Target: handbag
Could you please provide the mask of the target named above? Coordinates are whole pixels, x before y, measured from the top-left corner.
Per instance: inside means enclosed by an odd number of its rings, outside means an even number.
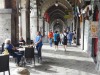
[[[7,55],[9,55],[9,53],[7,49],[5,49],[2,53],[2,54]]]

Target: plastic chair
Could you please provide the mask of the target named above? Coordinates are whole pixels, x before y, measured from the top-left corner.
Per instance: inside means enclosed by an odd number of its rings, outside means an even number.
[[[9,75],[10,75],[10,71],[9,64],[9,55],[0,55],[0,72],[4,72],[4,75],[5,75],[5,71],[8,71]]]

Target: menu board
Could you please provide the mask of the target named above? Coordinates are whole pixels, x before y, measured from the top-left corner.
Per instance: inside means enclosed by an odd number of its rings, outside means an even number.
[[[92,22],[90,22],[91,34],[92,39],[93,38],[97,38],[98,26],[98,22],[94,21]]]

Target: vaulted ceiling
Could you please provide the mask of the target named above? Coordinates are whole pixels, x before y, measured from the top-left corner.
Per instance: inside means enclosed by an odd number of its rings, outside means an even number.
[[[50,17],[50,19],[51,21],[55,19],[60,19],[64,21],[65,19],[64,18],[64,14],[65,16],[67,11],[71,11],[71,15],[73,12],[73,8],[76,4],[77,5],[81,7],[82,3],[82,0],[37,0],[38,7],[41,12],[41,16],[44,16],[44,13],[47,12]],[[55,3],[59,4],[57,5],[59,6],[55,6]]]
[[[56,2],[58,2],[58,3],[63,9],[68,10],[72,10],[72,6],[73,7],[76,5],[74,4],[81,6],[82,4],[82,0],[38,0],[37,3],[38,1],[38,5],[41,10],[42,15],[50,8],[55,5]],[[52,10],[54,10],[53,7]]]

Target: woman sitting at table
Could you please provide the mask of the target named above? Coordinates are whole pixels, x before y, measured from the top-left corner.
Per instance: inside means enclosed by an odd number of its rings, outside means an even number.
[[[37,35],[34,42],[36,46],[36,50],[37,48],[39,58],[41,58],[41,49],[43,44],[42,41],[42,37],[41,32],[37,32]]]
[[[18,53],[17,49],[12,45],[10,39],[7,39],[5,40],[4,49],[7,49],[10,55],[16,58],[17,58],[17,64],[19,67],[19,61],[20,63],[21,57],[24,55],[19,53]]]
[[[19,45],[25,45],[25,41],[22,36],[19,40]]]

